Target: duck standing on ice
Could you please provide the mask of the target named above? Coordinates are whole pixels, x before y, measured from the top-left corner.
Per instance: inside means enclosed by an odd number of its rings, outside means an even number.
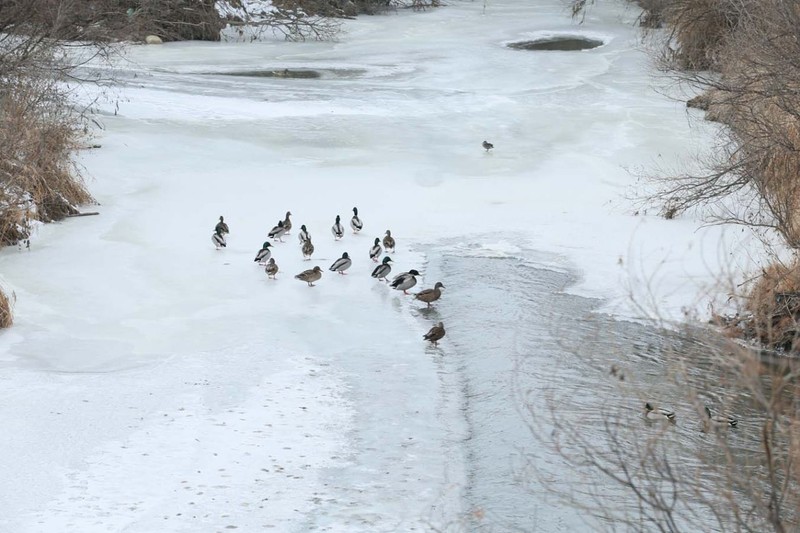
[[[276,275],[279,270],[278,266],[274,258],[270,258],[265,268],[265,271],[268,277],[272,279],[276,279]]]
[[[445,288],[441,282],[437,282],[433,289],[426,289],[420,292],[415,295],[415,299],[419,300],[423,302],[427,303],[427,307],[431,308],[431,303],[439,299],[442,293],[441,289]]]
[[[219,229],[215,229],[215,231],[212,235],[212,242],[215,246],[217,250],[226,247],[226,241],[223,233]]]
[[[301,225],[300,231],[298,235],[298,238],[301,244],[302,245],[305,241],[310,239],[310,234],[309,234],[305,225]]]
[[[446,333],[442,322],[439,322],[429,330],[423,337],[424,340],[431,342],[434,346],[438,346],[438,341],[444,337]]]
[[[285,233],[286,231],[283,221],[279,221],[277,225],[269,232],[268,237],[278,241],[283,242],[281,238]]]
[[[285,232],[284,234],[290,234],[290,230],[292,229],[292,223],[290,219],[291,213],[290,211],[287,211],[285,218],[283,222],[283,225]]]
[[[228,224],[224,222],[224,218],[225,217],[221,216],[219,218],[219,222],[216,224],[215,228],[215,232],[220,233],[223,235],[225,235],[229,233],[229,229]]]
[[[311,240],[310,236],[305,240],[304,240],[302,244],[301,251],[305,260],[310,260],[311,256],[314,252],[314,246]]]
[[[378,262],[378,259],[382,252],[382,249],[380,245],[380,239],[375,237],[374,243],[369,252],[369,256],[374,262]]]
[[[390,230],[386,230],[385,236],[383,239],[383,244],[385,249],[387,253],[394,252],[395,250],[395,240],[392,236]]]
[[[306,270],[299,274],[294,277],[297,279],[308,283],[309,288],[310,287],[314,286],[313,282],[319,280],[322,276],[322,272],[320,266],[316,266],[312,269]]]
[[[359,233],[363,228],[363,221],[359,218],[358,214],[358,210],[355,206],[353,209],[353,216],[350,222],[351,227],[354,233]]]
[[[344,234],[344,228],[340,220],[340,216],[337,214],[334,225],[332,226],[331,231],[335,239],[338,240],[342,238]]]
[[[407,290],[417,284],[417,279],[414,277],[420,275],[419,272],[413,269],[405,273],[400,274],[392,281],[390,285],[393,289],[398,290],[402,290],[404,294],[408,294]]]
[[[330,267],[329,270],[337,272],[343,275],[345,274],[345,270],[349,269],[352,264],[352,261],[349,257],[348,253],[344,252],[341,258],[337,259]]]
[[[376,266],[371,275],[371,277],[375,278],[379,280],[383,279],[383,280],[388,282],[387,278],[391,271],[391,265],[388,264],[393,260],[388,256],[386,256],[380,265]]]
[[[253,261],[262,265],[267,262],[271,255],[271,251],[269,249],[271,245],[270,243],[265,241],[262,246],[262,247],[257,253]]]

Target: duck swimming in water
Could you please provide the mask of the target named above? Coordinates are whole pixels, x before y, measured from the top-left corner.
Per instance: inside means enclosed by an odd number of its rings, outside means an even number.
[[[352,229],[354,233],[360,232],[363,228],[363,221],[359,218],[358,214],[358,210],[355,206],[353,209],[354,216],[351,219],[350,224]]]
[[[738,425],[738,419],[729,415],[713,414],[710,408],[707,404],[704,408],[707,418],[705,422],[706,427],[723,428],[731,427],[735,429]]]
[[[271,245],[270,243],[265,241],[262,246],[262,247],[257,253],[253,261],[260,264],[264,265],[271,256],[271,252],[269,249]]]
[[[391,271],[391,265],[388,264],[393,260],[388,256],[386,256],[380,265],[376,266],[372,273],[371,272],[371,277],[375,278],[379,280],[383,279],[388,282],[387,278]]]
[[[675,412],[664,408],[656,408],[649,402],[645,404],[645,417],[650,420],[666,420],[670,422],[675,422]]]
[[[416,285],[417,281],[415,277],[421,274],[417,271],[413,269],[405,273],[400,274],[392,281],[390,285],[393,289],[398,290],[402,290],[404,294],[408,294],[407,290],[415,285]]]
[[[349,257],[348,253],[344,252],[341,258],[337,259],[330,267],[329,270],[337,272],[343,275],[345,274],[345,270],[349,269],[352,264],[352,261]]]

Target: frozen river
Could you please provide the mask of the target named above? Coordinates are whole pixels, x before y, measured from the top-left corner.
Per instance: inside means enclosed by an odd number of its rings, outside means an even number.
[[[552,474],[559,461],[532,437],[525,414],[531,391],[557,391],[577,401],[565,409],[577,417],[598,400],[639,408],[641,398],[612,398],[607,367],[642,362],[638,372],[658,391],[662,372],[657,347],[663,338],[650,329],[591,313],[601,308],[630,315],[627,296],[644,290],[669,314],[692,302],[698,284],[709,277],[703,243],[719,230],[696,231],[698,223],[637,216],[625,196],[635,181],[624,167],[673,160],[708,137],[689,128],[681,105],[652,90],[647,57],[639,50],[633,11],[611,8],[594,11],[581,27],[573,23],[559,0],[526,2],[459,2],[431,12],[359,18],[336,43],[186,43],[129,48],[108,72],[118,84],[96,100],[96,88],[83,88],[76,97],[96,110],[98,148],[80,156],[101,214],[39,229],[30,252],[7,249],[0,256],[4,281],[17,295],[16,326],[0,336],[0,464],[0,532],[350,531],[559,531],[587,529],[579,515],[524,473],[530,460]],[[419,289],[443,281],[446,294],[431,312],[369,277],[368,247],[388,229],[399,239],[393,271],[420,270]],[[606,42],[594,51],[539,53],[511,50],[504,44],[556,32],[577,32]],[[281,271],[273,282],[251,261],[268,231],[290,209],[296,230],[273,250]],[[337,213],[347,222],[355,205],[366,224],[363,233],[334,242],[329,230]],[[209,236],[219,214],[232,226],[228,249],[215,251]],[[286,69],[319,71],[320,78],[304,79],[232,75]],[[303,261],[295,232],[305,223],[317,247],[311,262]],[[449,333],[438,349],[426,346],[420,336],[440,319]],[[294,274],[318,264],[326,271],[314,289],[293,279]],[[347,277],[327,272],[327,267],[346,250],[355,260]],[[609,355],[589,363],[579,355],[586,346],[602,347]],[[638,286],[639,275],[653,268],[660,273]],[[480,148],[484,139],[496,144],[491,154]]]

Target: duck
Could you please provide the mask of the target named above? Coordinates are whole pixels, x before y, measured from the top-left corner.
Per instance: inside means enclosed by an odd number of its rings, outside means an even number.
[[[344,234],[344,228],[340,221],[340,216],[337,214],[334,225],[332,226],[331,231],[335,239],[338,240],[342,238]]]
[[[314,246],[311,240],[310,235],[303,243],[301,249],[305,261],[306,260],[310,260],[311,256],[314,252]]]
[[[224,218],[225,217],[221,216],[219,218],[219,222],[217,223],[215,227],[215,231],[224,235],[229,233],[229,229],[228,224],[224,222]]]
[[[358,216],[358,210],[355,206],[352,210],[354,214],[350,221],[350,225],[354,233],[360,232],[363,228],[363,222]]]
[[[371,272],[371,277],[375,278],[379,280],[383,279],[388,282],[387,278],[391,270],[391,265],[388,264],[393,260],[388,256],[386,256],[380,265],[376,266],[372,273]]]
[[[395,239],[391,236],[391,231],[387,229],[383,241],[384,248],[385,248],[387,253],[395,251]]]
[[[492,149],[494,148],[493,144],[488,142],[489,141],[484,140],[482,144],[483,148],[488,152]]]
[[[645,405],[645,417],[650,420],[667,420],[671,422],[675,422],[675,412],[664,408],[655,408],[651,403],[647,402]]]
[[[704,406],[704,410],[707,416],[705,423],[706,426],[721,428],[728,427],[736,428],[738,425],[738,419],[732,416],[713,413],[708,405]]]
[[[310,234],[309,234],[305,225],[301,225],[300,231],[298,235],[298,238],[301,244],[310,239]]]
[[[427,303],[427,307],[431,307],[431,303],[439,299],[442,293],[441,289],[445,288],[441,282],[437,282],[433,289],[426,289],[418,293],[414,297],[416,299]]]
[[[289,234],[291,229],[292,229],[292,223],[290,219],[291,214],[292,215],[290,211],[287,211],[283,223],[283,225],[285,232],[284,234]]]
[[[269,232],[268,237],[278,241],[283,242],[281,238],[285,233],[286,231],[283,221],[279,221],[275,227]]]
[[[343,275],[346,273],[344,271],[350,268],[352,264],[352,261],[349,257],[348,253],[344,252],[341,258],[338,259],[330,266],[329,270],[337,272]]]
[[[272,279],[276,279],[275,277],[279,270],[278,266],[274,258],[270,258],[265,268],[265,271],[268,277]]]
[[[309,287],[314,286],[313,282],[321,279],[322,275],[322,269],[318,266],[316,266],[312,269],[306,270],[299,274],[294,278],[302,281],[307,282]]]
[[[223,233],[218,229],[212,234],[212,242],[215,246],[217,250],[226,247],[226,241]]]
[[[374,243],[369,252],[369,256],[374,262],[378,262],[378,259],[382,252],[383,251],[381,247],[379,238],[375,238]]]
[[[434,346],[438,346],[438,341],[444,337],[446,333],[442,322],[440,321],[427,332],[423,337],[424,340],[431,342]]]
[[[270,243],[265,241],[262,246],[262,247],[257,253],[253,261],[258,263],[264,265],[271,256],[271,252],[269,249],[271,245]]]
[[[393,289],[398,290],[402,290],[404,294],[408,294],[407,290],[415,285],[416,285],[417,281],[415,277],[421,274],[417,271],[413,269],[405,273],[400,274],[392,281],[390,285]]]

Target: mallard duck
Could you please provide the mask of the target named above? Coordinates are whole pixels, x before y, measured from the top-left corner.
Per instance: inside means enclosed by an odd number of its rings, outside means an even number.
[[[441,282],[437,282],[433,289],[426,289],[420,292],[415,295],[415,299],[426,302],[428,307],[430,307],[432,302],[436,301],[440,298],[442,293],[441,289],[445,288]]]
[[[349,257],[348,253],[344,252],[341,258],[337,259],[330,267],[328,270],[337,272],[344,275],[346,270],[352,265],[352,261]]]
[[[303,243],[301,249],[303,256],[305,260],[310,260],[311,256],[314,252],[314,246],[311,240],[310,235]]]
[[[298,235],[298,238],[301,244],[310,239],[310,235],[307,230],[305,225],[301,225],[300,231]]]
[[[704,408],[707,418],[705,422],[707,426],[722,428],[725,427],[729,427],[736,428],[738,425],[738,419],[729,415],[713,414],[710,408],[707,404]]]
[[[220,249],[226,247],[226,241],[224,235],[221,231],[217,230],[212,234],[212,241],[216,248],[216,249]]]
[[[390,230],[386,230],[385,236],[383,239],[383,244],[385,249],[387,253],[395,251],[395,240],[392,236]]]
[[[483,148],[488,152],[495,147],[492,145],[494,144],[487,142],[485,139],[482,144]]]
[[[671,422],[675,421],[675,412],[664,408],[656,408],[649,402],[645,404],[645,415],[647,419],[654,420],[667,420]]]
[[[268,237],[278,241],[283,242],[281,237],[285,234],[286,230],[283,221],[279,221],[277,225],[269,232]]]
[[[423,339],[433,343],[434,346],[437,346],[439,340],[440,340],[444,337],[446,333],[442,322],[439,322],[429,330],[423,337]]]
[[[314,286],[312,282],[317,281],[322,278],[322,269],[318,266],[316,266],[312,269],[306,270],[299,274],[294,277],[297,279],[308,283],[308,286]]]
[[[291,229],[292,229],[292,223],[290,219],[291,213],[290,211],[287,211],[283,223],[283,225],[285,232],[284,234],[289,234]]]
[[[403,291],[407,295],[407,290],[415,285],[416,285],[417,281],[415,277],[421,274],[417,271],[413,269],[405,273],[400,274],[391,282],[390,286],[394,289]]]
[[[381,247],[379,238],[375,238],[374,243],[369,252],[369,256],[374,262],[378,262],[378,259],[382,252],[382,248]]]
[[[265,271],[269,278],[274,279],[279,270],[278,266],[274,258],[270,258],[265,268]]]
[[[374,278],[379,279],[377,280],[383,279],[388,282],[387,278],[391,271],[391,266],[388,264],[393,260],[388,256],[386,256],[380,265],[376,266],[371,275]]]
[[[219,221],[216,225],[215,228],[215,232],[220,233],[224,235],[229,233],[229,229],[228,224],[224,222],[224,218],[225,217],[221,216],[219,217]]]
[[[363,222],[358,216],[358,211],[356,207],[354,207],[353,210],[354,215],[351,219],[350,224],[352,229],[354,233],[360,232],[363,228]]]
[[[254,262],[258,262],[260,264],[265,264],[271,255],[271,251],[268,249],[272,246],[270,243],[265,241],[262,246],[262,247],[257,253],[254,259]]]
[[[334,225],[332,226],[331,231],[335,239],[336,240],[341,239],[344,234],[344,228],[340,221],[340,216],[337,214]]]

